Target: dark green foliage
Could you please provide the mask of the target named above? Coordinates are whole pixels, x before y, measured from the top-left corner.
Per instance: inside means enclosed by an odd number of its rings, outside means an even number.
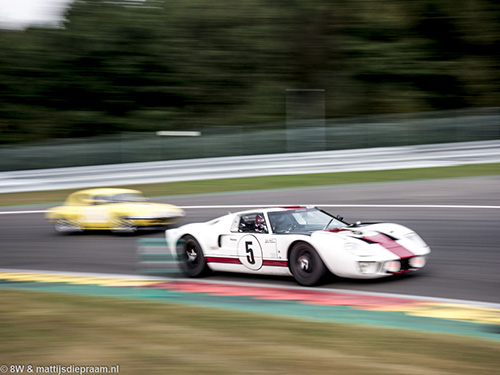
[[[76,0],[68,10],[62,28],[32,28],[22,31],[0,30],[0,143],[67,137],[89,136],[122,132],[196,128],[211,126],[285,122],[285,89],[325,89],[326,116],[333,117],[388,113],[406,113],[444,109],[497,106],[500,101],[500,5],[496,1],[478,0],[459,3],[446,0],[424,1],[370,0],[335,1],[217,0],[151,0],[135,2],[100,0]]]

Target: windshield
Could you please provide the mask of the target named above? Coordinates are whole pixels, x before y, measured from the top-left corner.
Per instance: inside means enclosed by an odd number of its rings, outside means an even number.
[[[148,200],[142,195],[138,193],[123,193],[121,194],[117,194],[111,197],[111,202],[119,203],[122,202],[143,202]]]
[[[119,193],[121,194],[116,194],[112,196],[104,195],[97,195],[93,197],[92,205],[97,205],[117,203],[132,202],[144,202],[148,200],[141,194],[137,193]]]
[[[269,212],[268,215],[273,232],[278,234],[283,233],[300,233],[334,228],[345,227],[347,224],[335,217],[327,213],[316,208],[305,208],[303,209],[299,209],[273,212]]]

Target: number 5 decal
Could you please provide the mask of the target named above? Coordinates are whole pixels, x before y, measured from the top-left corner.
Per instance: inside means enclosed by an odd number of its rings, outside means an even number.
[[[253,249],[249,246],[252,246],[252,241],[246,241],[245,244],[246,249],[247,257],[248,262],[253,265],[255,264],[255,259]]]
[[[238,257],[241,263],[246,267],[251,270],[257,271],[262,267],[263,263],[263,253],[262,248],[256,236],[248,234],[239,239],[237,251]]]

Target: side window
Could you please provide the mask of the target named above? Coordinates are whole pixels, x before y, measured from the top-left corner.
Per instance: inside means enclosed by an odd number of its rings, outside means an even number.
[[[99,195],[97,195],[93,197],[93,203],[91,204],[96,205],[106,204],[110,203],[110,198],[107,196]]]
[[[239,227],[241,219],[238,215],[234,217],[231,227],[231,232],[239,232]]]
[[[240,215],[239,220],[238,227],[237,231],[241,233],[268,233],[267,224],[263,213],[252,213],[248,214]]]
[[[301,223],[296,220],[295,214],[284,211],[281,212],[273,212],[269,213],[269,219],[271,227],[274,233],[289,233],[299,228]]]

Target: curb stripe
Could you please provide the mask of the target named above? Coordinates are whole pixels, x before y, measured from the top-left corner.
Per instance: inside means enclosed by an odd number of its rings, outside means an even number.
[[[213,298],[230,298],[228,303],[236,303],[234,297],[249,298],[255,302],[259,301],[276,302],[291,302],[304,306],[331,308],[338,307],[344,307],[349,308],[353,311],[360,311],[386,313],[400,313],[408,317],[440,319],[451,321],[493,326],[500,326],[500,305],[491,304],[483,305],[469,301],[462,302],[451,300],[424,299],[420,297],[367,293],[342,290],[315,289],[298,287],[294,288],[251,284],[235,284],[206,281],[202,282],[185,279],[145,278],[130,276],[117,277],[94,274],[90,275],[53,273],[47,272],[12,272],[0,270],[0,288],[11,288],[28,289],[32,288],[37,284],[50,290],[56,290],[66,284],[65,291],[71,293],[74,288],[89,287],[95,287],[96,291],[106,288],[113,296],[126,295],[128,290],[140,295],[152,290],[184,294],[189,301],[191,295],[205,295],[204,300],[209,301]]]

